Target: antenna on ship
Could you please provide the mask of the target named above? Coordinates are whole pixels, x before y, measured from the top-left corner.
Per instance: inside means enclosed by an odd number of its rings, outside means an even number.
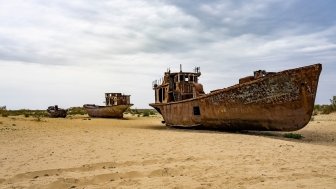
[[[195,67],[194,70],[195,73],[199,73],[200,71],[200,67]]]
[[[182,65],[180,63],[180,72],[182,72]]]

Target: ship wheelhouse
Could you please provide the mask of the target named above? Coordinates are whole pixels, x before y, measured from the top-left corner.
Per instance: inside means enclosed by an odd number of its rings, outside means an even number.
[[[105,104],[106,106],[121,105],[127,105],[131,104],[130,101],[130,95],[124,95],[121,93],[105,93]]]
[[[171,73],[170,70],[166,71],[162,80],[157,81],[157,80],[153,82],[153,88],[155,92],[155,103],[167,103],[179,101],[194,98],[198,96],[203,95],[204,93],[202,85],[198,83],[198,78],[201,74],[199,67],[195,67],[194,72],[181,72],[183,71]]]

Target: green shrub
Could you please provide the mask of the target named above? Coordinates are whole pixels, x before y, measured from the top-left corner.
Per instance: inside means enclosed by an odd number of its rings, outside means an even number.
[[[314,106],[314,112],[320,112],[322,108],[322,106],[318,104],[317,104],[315,105]]]
[[[292,133],[285,133],[283,136],[286,138],[300,139],[304,137],[300,134]]]
[[[316,115],[318,113],[325,114],[329,114],[333,112],[336,112],[336,96],[333,96],[333,99],[330,99],[330,103],[332,104],[326,105],[317,105],[319,104],[314,105],[314,115]]]
[[[2,117],[15,116],[24,115],[26,117],[38,115],[42,117],[44,117],[48,115],[46,110],[33,110],[21,109],[19,110],[2,110],[1,109],[0,114],[5,116]]]
[[[36,117],[48,117],[48,115],[47,111],[41,110],[37,110],[33,111],[33,116]]]
[[[141,113],[137,110],[139,109],[135,109],[131,111],[135,114],[139,114]]]
[[[82,115],[86,114],[86,110],[82,107],[71,107],[70,109],[69,107],[67,114],[70,115]]]
[[[335,108],[331,105],[325,105],[322,107],[321,114],[329,114],[335,111]]]
[[[149,117],[150,113],[150,111],[146,110],[145,112],[144,110],[143,117]]]

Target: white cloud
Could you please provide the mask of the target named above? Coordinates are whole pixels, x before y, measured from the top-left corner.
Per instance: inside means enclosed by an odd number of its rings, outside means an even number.
[[[201,78],[207,91],[237,83],[238,78],[251,73],[256,69],[264,69],[276,71],[323,61],[328,69],[332,67],[335,56],[335,26],[317,27],[310,31],[310,26],[303,23],[280,23],[267,19],[274,9],[286,9],[298,1],[284,2],[276,0],[268,1],[255,0],[247,2],[233,1],[189,2],[188,6],[183,6],[173,2],[137,0],[93,1],[80,0],[70,1],[48,1],[36,0],[30,1],[15,0],[2,2],[0,8],[0,80],[12,79],[0,85],[0,91],[5,91],[0,94],[0,103],[14,108],[43,108],[56,103],[66,106],[77,106],[86,103],[100,103],[104,92],[115,91],[131,94],[136,107],[147,107],[148,103],[153,101],[152,81],[161,77],[164,71],[169,67],[176,71],[182,63],[185,70],[191,70],[195,66],[200,66],[204,74]],[[318,99],[325,99],[334,91],[329,91]],[[259,23],[254,26],[253,23],[260,20],[265,26]],[[326,82],[320,85],[326,89]],[[327,74],[325,81],[332,77]],[[295,26],[288,29],[288,25]],[[260,31],[255,28],[262,27]]]

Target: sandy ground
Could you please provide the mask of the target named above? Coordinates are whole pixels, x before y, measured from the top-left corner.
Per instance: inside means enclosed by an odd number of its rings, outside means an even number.
[[[295,132],[302,134],[305,138],[299,140],[284,138],[280,132],[254,132],[232,133],[221,131],[197,130],[167,128],[161,124],[161,117],[128,117],[124,120],[112,119],[88,119],[84,117],[78,117],[63,119],[54,119],[44,118],[38,122],[36,118],[12,117],[4,118],[0,116],[0,188],[336,188],[336,114],[316,116],[303,130]]]

